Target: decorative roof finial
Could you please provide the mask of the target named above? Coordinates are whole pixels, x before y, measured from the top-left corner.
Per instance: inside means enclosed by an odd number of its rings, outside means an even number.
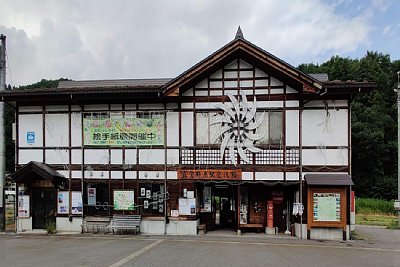
[[[235,38],[236,39],[240,39],[238,38],[244,39],[244,37],[242,31],[240,27],[240,25],[239,25]]]

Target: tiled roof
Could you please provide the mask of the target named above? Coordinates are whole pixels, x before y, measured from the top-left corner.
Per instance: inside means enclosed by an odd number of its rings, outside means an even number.
[[[108,80],[94,80],[72,81],[60,81],[58,87],[60,89],[96,88],[108,88],[119,87],[117,88],[126,87],[161,87],[172,79],[161,78],[159,79],[130,79]]]

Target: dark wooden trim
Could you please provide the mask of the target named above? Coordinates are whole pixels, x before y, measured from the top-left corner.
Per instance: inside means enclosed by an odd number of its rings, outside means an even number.
[[[46,146],[46,128],[46,112],[44,104],[42,107],[42,147],[45,148]],[[43,158],[42,162],[45,163],[46,155],[45,149],[43,149]]]
[[[15,111],[15,131],[16,135],[15,146],[15,165],[16,167],[19,163],[19,143],[20,139],[19,128],[19,106],[17,101]],[[14,171],[16,170],[14,166]]]

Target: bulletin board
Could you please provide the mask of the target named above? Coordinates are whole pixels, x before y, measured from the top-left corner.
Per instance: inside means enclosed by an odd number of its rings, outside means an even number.
[[[69,206],[70,204],[69,191],[59,191],[57,195],[57,213],[60,214],[69,214]]]
[[[196,199],[194,198],[179,198],[179,215],[196,215]]]
[[[83,209],[82,194],[80,191],[75,191],[71,192],[71,199],[72,197],[71,206],[71,213],[75,215],[83,214],[82,213]]]
[[[18,217],[21,218],[26,218],[30,217],[30,196],[28,195],[22,195],[18,197]]]
[[[134,191],[132,190],[114,190],[113,194],[114,206],[114,210],[133,210],[135,209],[134,204]]]
[[[345,228],[346,224],[346,213],[347,207],[346,188],[322,188],[314,187],[308,189],[308,221],[309,227],[315,226],[320,227],[332,227]]]

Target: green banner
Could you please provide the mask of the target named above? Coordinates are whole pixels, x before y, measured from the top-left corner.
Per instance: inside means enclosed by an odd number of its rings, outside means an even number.
[[[84,114],[83,121],[84,145],[101,146],[107,145],[114,146],[141,146],[164,145],[164,114],[155,114],[152,117],[147,115],[148,118],[137,117],[136,113],[125,114],[119,113],[89,113]]]

